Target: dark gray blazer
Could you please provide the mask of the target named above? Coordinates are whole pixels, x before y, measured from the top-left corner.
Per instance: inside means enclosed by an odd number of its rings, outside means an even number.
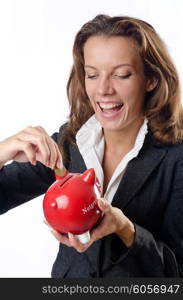
[[[52,270],[52,277],[61,278],[81,278],[104,277],[183,277],[183,143],[175,146],[169,146],[161,145],[154,141],[150,133],[146,137],[143,147],[136,158],[130,161],[123,178],[112,201],[112,205],[120,208],[127,217],[135,224],[136,234],[134,243],[130,248],[126,248],[117,235],[111,234],[94,243],[85,253],[79,253],[74,249],[60,244],[59,251]],[[1,169],[0,176],[0,212],[3,213],[10,209],[38,196],[44,193],[55,179],[53,171],[39,163],[35,167],[28,163],[15,163],[15,162]],[[69,161],[65,161],[66,168],[71,172],[82,172],[86,170],[86,166],[80,153],[76,145],[65,145]],[[62,126],[60,134],[54,133],[53,138],[57,141],[64,128]]]

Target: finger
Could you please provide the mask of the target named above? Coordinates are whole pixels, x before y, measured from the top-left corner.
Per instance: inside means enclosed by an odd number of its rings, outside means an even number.
[[[49,136],[47,132],[46,131],[42,126],[39,125],[34,127],[35,129],[36,130],[37,130],[41,133],[45,134]]]
[[[44,135],[42,134],[46,135],[44,134],[48,135],[44,128],[40,126],[27,126],[23,131],[20,131],[20,133],[23,132],[25,132],[30,134],[41,135],[39,134]]]
[[[48,163],[48,166],[52,169],[54,169],[56,166],[58,152],[57,151],[57,145],[53,139],[49,136],[43,127],[39,126],[37,126],[36,129],[37,130],[42,134],[45,136],[45,142],[46,142],[48,147],[50,151],[50,155]]]
[[[50,147],[49,147],[45,136],[34,136],[34,138],[37,148],[36,157],[37,161],[39,161],[48,167],[50,167],[50,158],[51,154]]]
[[[49,167],[53,169],[57,167],[62,168],[63,166],[61,154],[57,145],[54,141],[47,133],[43,127],[39,126],[34,126],[36,127],[30,126],[29,126],[23,130],[23,131],[19,133],[21,137],[24,134],[30,134],[31,136],[34,135],[40,138],[40,143],[43,143],[44,141],[44,146],[46,143],[46,149],[49,150],[47,153],[42,152],[43,160],[40,160]],[[46,154],[48,154],[48,157],[45,157]],[[41,152],[41,147],[40,150]]]
[[[62,161],[61,153],[60,153],[57,145],[51,137],[47,136],[45,136],[45,142],[47,145],[48,150],[49,148],[49,161],[48,159],[47,164],[51,169],[55,169],[57,166],[57,162],[58,160],[58,164],[62,167],[63,166]]]
[[[56,168],[61,169],[63,168],[63,162],[61,153],[59,148],[57,144],[56,146],[57,156],[57,158],[55,166]]]
[[[49,157],[47,161],[47,166],[51,168],[52,169],[54,169],[55,165],[55,162],[57,158],[57,153],[55,148],[54,141],[49,137],[45,137],[45,142],[47,146],[47,149],[49,149]]]
[[[55,149],[54,150],[54,156],[53,156],[51,161],[52,167],[52,169],[57,168],[58,168],[62,169],[63,167],[63,162],[61,153],[57,143],[55,142],[54,141],[47,133],[43,127],[39,126],[38,127],[37,125],[36,130],[38,130],[43,133],[47,135],[48,139],[51,143],[51,144],[50,144],[52,148],[52,145],[53,145]],[[52,154],[52,151],[51,152]]]
[[[69,239],[66,235],[59,233],[56,231],[52,229],[51,232],[54,236],[60,243],[64,244],[69,247],[70,247],[72,246]]]
[[[99,225],[99,227],[96,227],[94,228],[90,231],[91,239],[93,242],[98,240],[105,236],[106,234],[106,233],[105,229],[101,228],[102,226]]]
[[[36,159],[40,161],[47,166],[49,166],[50,158],[50,149],[48,145],[46,140],[46,136],[42,135],[40,135],[29,133],[25,131],[23,131],[18,134],[18,138],[22,140],[22,141],[26,141],[36,146]]]
[[[105,213],[110,212],[111,206],[104,198],[100,198],[100,200],[99,198],[97,203],[100,210],[101,208],[101,211]]]
[[[12,159],[16,161],[28,161],[34,165],[36,164],[36,152],[34,147],[29,142],[25,141],[24,141],[17,139],[16,141],[16,145],[17,151],[16,149],[13,151],[17,152],[13,158]],[[25,158],[26,156],[27,160]]]
[[[53,169],[58,168],[57,163],[59,160],[59,165],[61,165],[60,160],[61,154],[59,152],[57,148],[58,148],[57,144],[53,141],[52,142],[52,146],[50,143],[51,150],[50,165],[51,168]],[[52,147],[53,144],[53,149]]]
[[[93,227],[91,231],[90,232],[92,241],[96,241],[113,232],[113,228],[114,224],[113,219],[111,217],[111,205],[109,204],[107,202],[107,205],[109,205],[109,213],[107,212],[103,213],[103,216],[97,226]]]
[[[69,240],[72,247],[76,249],[77,251],[81,253],[85,251],[87,251],[85,250],[89,247],[89,243],[82,244],[77,238],[75,235],[69,232],[68,235]]]
[[[59,152],[57,144],[55,142],[46,132],[41,126],[37,126],[36,129],[37,130],[44,135],[45,139],[45,143],[46,143],[49,150],[49,154],[50,154],[48,162],[47,160],[47,164],[51,169],[55,169],[57,164],[58,159],[61,166],[63,165],[60,163],[60,159],[61,155]],[[59,158],[58,156],[59,154]],[[62,163],[62,160],[61,161]]]
[[[62,156],[59,149],[57,144],[51,137],[46,134],[46,141],[48,146],[50,150],[50,155],[49,164],[50,168],[54,169],[57,168],[61,168],[63,167]],[[39,129],[42,130],[44,131],[44,129]]]
[[[39,152],[37,156],[38,160],[45,164],[46,166],[51,167],[50,161],[51,159],[51,153],[52,153],[52,157],[54,157],[54,151],[53,153],[51,152],[55,150],[54,149],[53,144],[54,142],[49,136],[43,127],[39,126],[29,126],[19,133],[20,138],[27,138],[27,140],[32,139],[29,141],[35,142],[38,146]]]

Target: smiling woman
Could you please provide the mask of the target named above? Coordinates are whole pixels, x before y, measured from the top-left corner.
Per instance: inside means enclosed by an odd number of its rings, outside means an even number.
[[[144,73],[142,61],[138,52],[138,49],[133,40],[125,37],[115,37],[95,36],[89,38],[85,44],[84,49],[85,69],[86,77],[85,82],[86,92],[98,119],[103,127],[105,136],[107,135],[107,130],[125,130],[125,128],[133,131],[133,128],[138,128],[142,125],[144,117],[144,100],[146,92],[152,90],[155,86],[156,81],[152,79],[147,79]]]
[[[73,138],[78,130],[93,113],[93,107],[85,101],[90,97],[87,92],[88,80],[94,79],[100,70],[100,82],[104,79],[104,75],[101,79],[101,70],[97,69],[97,65],[91,65],[85,56],[87,48],[91,45],[90,51],[92,56],[90,58],[94,63],[101,60],[99,67],[102,66],[102,62],[105,63],[105,70],[122,64],[128,64],[128,60],[133,60],[130,66],[124,66],[122,71],[120,66],[117,74],[113,73],[113,77],[120,76],[120,79],[128,79],[132,71],[130,68],[134,67],[135,74],[143,77],[139,80],[146,81],[146,91],[144,105],[144,116],[148,118],[150,127],[155,137],[159,140],[167,144],[176,143],[181,140],[183,135],[182,128],[182,110],[180,98],[180,89],[179,80],[176,69],[171,59],[164,43],[152,26],[145,21],[129,17],[109,17],[104,15],[100,15],[95,18],[84,25],[76,36],[73,48],[74,65],[68,83],[68,95],[71,107],[70,118],[68,129]],[[99,46],[99,41],[106,49],[97,47],[95,53],[95,46]],[[113,47],[110,45],[116,40]],[[109,84],[110,81],[106,81],[105,84]],[[97,44],[93,43],[94,39]],[[105,57],[107,61],[104,62]]]
[[[91,240],[83,245],[71,232],[66,235],[53,231],[54,235],[60,243],[59,251],[52,270],[52,276],[57,278],[128,277],[183,277],[183,200],[183,112],[180,99],[179,77],[163,42],[152,26],[140,19],[120,16],[114,17],[99,15],[82,27],[76,36],[73,49],[74,62],[67,87],[70,106],[70,114],[67,122],[50,138],[42,127],[29,127],[12,137],[0,143],[0,162],[2,166],[12,158],[17,161],[2,168],[0,174],[0,208],[2,213],[39,195],[44,193],[55,179],[54,168],[62,168],[62,162],[70,173],[80,173],[90,168],[94,168],[102,190],[102,196],[97,203],[102,213],[103,218],[91,231]]]

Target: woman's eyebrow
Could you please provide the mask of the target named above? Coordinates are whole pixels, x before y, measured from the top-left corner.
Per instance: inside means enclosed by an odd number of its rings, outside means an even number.
[[[86,68],[90,68],[96,70],[98,69],[94,67],[89,65],[85,65],[84,67]]]
[[[128,66],[132,67],[132,65],[127,63],[123,63],[125,64],[120,64],[113,67],[114,70],[119,68],[122,67]],[[86,68],[90,68],[96,70],[97,70],[97,68],[93,66],[89,65],[85,65],[84,67]]]

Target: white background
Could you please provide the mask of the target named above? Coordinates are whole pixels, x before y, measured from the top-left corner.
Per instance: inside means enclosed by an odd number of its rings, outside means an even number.
[[[102,13],[113,15],[127,15],[141,18],[153,25],[160,34],[166,43],[177,67],[182,83],[183,79],[183,36],[182,32],[183,24],[183,5],[181,0],[77,0],[0,0],[0,134],[0,140],[14,134],[28,125],[42,125],[50,135],[57,130],[65,120],[68,114],[68,106],[66,94],[66,83],[72,63],[72,46],[75,35],[82,25],[97,14]],[[58,243],[53,237],[43,222],[42,204],[43,196],[41,196],[0,216],[0,277],[50,277],[51,268],[58,249]]]

